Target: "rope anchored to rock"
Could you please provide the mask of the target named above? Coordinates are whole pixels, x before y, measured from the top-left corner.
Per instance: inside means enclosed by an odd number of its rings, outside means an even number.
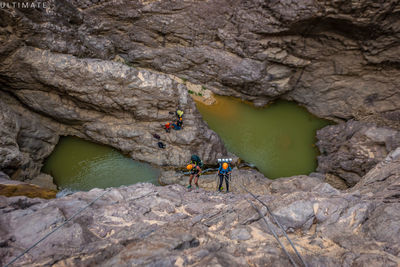
[[[109,189],[107,189],[100,195],[95,199],[92,201],[87,205],[81,209],[68,219],[63,222],[63,223],[47,234],[42,238],[35,243],[20,254],[11,261],[4,266],[5,267],[7,267],[14,263],[20,258],[27,253],[36,246],[62,227],[78,215],[85,210],[103,196],[108,192],[109,192]]]
[[[239,184],[238,184],[243,190],[249,194],[255,199],[261,203],[266,209],[267,211],[274,220],[274,221],[279,227],[282,231],[288,241],[298,257],[302,263],[305,267],[309,267],[308,266],[301,255],[297,250],[295,246],[291,240],[286,233],[286,232],[283,227],[277,219],[270,210],[268,206],[256,196],[248,190],[243,186]],[[270,226],[265,218],[265,217],[261,212],[250,200],[246,198],[246,199],[254,209],[255,209],[266,224],[268,228],[272,233],[282,248],[292,264],[296,267],[297,265],[293,259],[279,239],[279,238],[275,231]]]

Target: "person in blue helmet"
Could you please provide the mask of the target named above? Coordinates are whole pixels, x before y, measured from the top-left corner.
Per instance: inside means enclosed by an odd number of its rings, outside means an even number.
[[[229,192],[229,175],[231,174],[232,170],[232,169],[227,162],[223,162],[225,163],[221,164],[218,170],[219,180],[219,184],[218,191],[221,192],[222,190],[222,186],[224,178],[225,178],[226,187],[226,191]]]

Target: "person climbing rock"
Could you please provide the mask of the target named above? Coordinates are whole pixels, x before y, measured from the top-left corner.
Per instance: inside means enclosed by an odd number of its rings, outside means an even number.
[[[177,126],[183,128],[183,119],[181,118],[179,118],[177,122]]]
[[[198,183],[199,176],[201,175],[203,164],[200,158],[196,155],[192,155],[191,157],[191,161],[189,165],[187,165],[187,168],[190,172],[189,184],[187,188],[190,189],[191,189],[192,185],[192,181],[193,177],[195,178],[194,182],[196,186],[196,188],[199,188]]]
[[[176,114],[178,118],[178,120],[183,117],[184,112],[183,111],[178,109],[176,112]]]
[[[161,137],[157,134],[155,132],[153,135],[154,138],[160,140]]]
[[[232,169],[227,162],[223,162],[220,166],[218,170],[219,179],[219,183],[218,190],[220,193],[222,190],[222,185],[225,177],[226,191],[229,192],[229,177],[231,173]]]
[[[183,119],[181,118],[179,119],[178,119],[176,124],[172,124],[172,128],[176,130],[181,130],[183,127]]]
[[[170,132],[171,122],[170,124],[169,122],[165,124],[164,127],[166,132],[169,133]]]

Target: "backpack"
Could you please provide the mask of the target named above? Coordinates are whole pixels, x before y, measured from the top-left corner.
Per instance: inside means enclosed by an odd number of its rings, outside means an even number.
[[[157,143],[159,148],[165,149],[166,145],[164,143],[160,142]]]
[[[197,165],[201,168],[203,168],[203,164],[204,165],[200,158],[198,158],[200,157],[196,155],[192,155],[191,158],[191,162],[195,163]]]

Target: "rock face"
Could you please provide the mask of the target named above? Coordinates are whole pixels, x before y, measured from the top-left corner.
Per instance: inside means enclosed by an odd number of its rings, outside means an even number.
[[[347,184],[352,186],[356,184],[366,173],[387,156],[389,152],[400,146],[400,132],[393,129],[378,127],[372,123],[366,123],[355,121],[348,121],[350,122],[329,126],[317,131],[317,136],[318,140],[317,144],[322,155],[318,156],[318,166],[317,171],[325,173],[330,173],[336,175],[345,180]]]
[[[216,158],[227,152],[218,136],[206,127],[187,92],[185,85],[177,82],[165,75],[145,70],[138,70],[118,62],[89,59],[81,59],[68,55],[55,54],[47,51],[26,47],[18,50],[11,57],[4,61],[0,69],[0,80],[10,86],[2,88],[14,95],[26,107],[41,115],[34,115],[38,120],[33,124],[22,117],[18,119],[5,113],[5,130],[10,132],[4,134],[5,141],[10,148],[3,152],[3,168],[14,169],[24,166],[25,161],[19,155],[18,146],[21,151],[27,146],[27,155],[31,156],[36,168],[33,174],[37,175],[44,157],[48,155],[60,135],[76,135],[97,142],[113,146],[135,159],[161,165],[175,166],[184,164],[193,153],[199,154],[205,163],[215,162]],[[166,134],[162,127],[166,122],[177,119],[173,113],[178,107],[184,110],[184,129]],[[35,126],[38,130],[29,136],[21,136],[18,132],[24,122],[30,127]],[[165,149],[158,148],[154,133],[159,134],[166,145]],[[28,137],[45,141],[51,141],[43,145],[47,148],[40,148],[40,144],[26,141]],[[32,145],[37,149],[46,150],[43,154],[32,153]],[[46,130],[49,136],[42,136],[37,132]],[[48,118],[53,122],[49,125],[44,125]],[[26,137],[22,140],[17,140],[17,133],[19,138]],[[30,70],[21,73],[21,69]],[[29,130],[24,132],[29,135]]]
[[[207,164],[226,152],[219,138],[203,123],[184,86],[167,75],[172,74],[220,94],[240,97],[261,106],[276,98],[294,100],[303,105],[316,115],[338,121],[355,117],[359,120],[372,121],[400,129],[400,98],[399,39],[400,23],[397,17],[399,6],[398,2],[372,3],[366,0],[348,3],[348,1],[270,1],[266,3],[257,0],[232,2],[216,0],[206,1],[85,1],[64,0],[48,2],[45,8],[22,8],[11,5],[0,10],[0,98],[16,98],[12,105],[15,113],[38,113],[31,116],[39,119],[35,124],[17,115],[8,117],[2,128],[0,159],[1,168],[10,175],[23,179],[37,177],[43,159],[52,149],[59,135],[71,134],[117,148],[134,158],[159,165],[182,165],[191,153],[198,153]],[[168,145],[165,150],[159,150],[151,134],[162,131],[159,125],[172,119],[169,113],[179,107],[185,110],[185,130],[162,136],[162,141]],[[24,145],[16,133],[24,128]],[[0,103],[2,111],[11,109],[7,99],[6,104]]]
[[[32,198],[37,198],[35,197],[47,199],[56,198],[57,191],[53,189],[46,188],[46,186],[42,187],[33,184],[29,184],[13,180],[2,178],[1,173],[0,174],[0,195],[9,197],[20,196],[26,196]]]
[[[289,266],[289,261],[273,236],[238,186],[244,184],[268,204],[310,266],[400,266],[399,183],[400,161],[399,135],[400,125],[400,26],[398,1],[316,1],[312,0],[262,1],[189,0],[185,1],[119,1],[59,0],[49,2],[46,8],[0,7],[0,177],[41,181],[40,170],[43,160],[50,154],[61,135],[74,135],[117,148],[133,158],[172,168],[182,164],[195,152],[208,164],[227,153],[219,137],[203,122],[184,84],[177,81],[176,76],[219,94],[240,97],[261,106],[277,98],[293,100],[305,106],[316,115],[338,121],[354,118],[358,120],[327,127],[318,133],[320,150],[319,171],[341,178],[354,187],[342,192],[323,182],[319,175],[294,177],[267,182],[254,170],[235,170],[231,194],[221,194],[200,189],[189,192],[179,184],[162,187],[146,184],[110,189],[109,193],[98,189],[52,200],[0,196],[0,263],[5,264],[103,193],[107,193],[81,214],[19,260],[16,265],[93,266],[184,266]],[[178,108],[185,110],[185,129],[166,134],[160,126],[175,117],[169,113]],[[187,183],[187,177],[177,176],[172,170],[161,177],[164,183]],[[204,188],[214,190],[216,176],[204,175],[199,182]],[[159,134],[167,148],[158,149],[153,133]],[[284,233],[268,218],[269,224],[281,237]],[[264,215],[267,210],[259,206]]]
[[[245,199],[251,199],[247,194],[222,194],[200,190],[189,191],[179,185],[159,187],[149,184],[139,184],[131,186],[112,189],[81,214],[41,243],[18,261],[15,266],[35,264],[61,266],[93,265],[104,266],[195,266],[249,266],[290,266],[288,259],[258,214]],[[397,266],[400,262],[399,188],[400,147],[362,178],[357,186],[345,192],[341,192],[322,182],[304,183],[305,177],[293,178],[284,182],[269,187],[259,198],[267,203],[290,237],[309,266]],[[105,191],[94,189],[89,192],[81,192],[65,197],[49,201],[22,197],[0,198],[1,243],[0,252],[2,264],[8,262],[25,249]],[[282,233],[267,215],[267,221],[283,240]],[[266,215],[266,210],[255,201],[251,200]]]
[[[57,128],[58,124],[52,121],[26,109],[14,99],[0,90],[0,169],[14,179],[22,180],[31,179],[39,175],[43,160],[49,155],[58,141]]]
[[[59,53],[74,55],[80,58],[96,58],[107,60],[117,58],[134,65],[186,78],[195,83],[202,84],[220,94],[233,95],[253,101],[258,105],[266,104],[269,100],[280,97],[294,100],[304,105],[316,115],[337,120],[374,115],[376,121],[395,123],[400,121],[399,111],[400,95],[398,88],[400,74],[399,65],[400,23],[398,19],[399,2],[395,1],[376,3],[366,0],[351,2],[342,0],[333,2],[308,0],[292,1],[270,1],[266,3],[257,0],[232,2],[223,0],[195,1],[94,1],[63,0],[49,3],[46,9],[41,8],[33,9],[12,8],[1,10],[1,43],[0,60],[9,57],[17,48],[25,45]]]

